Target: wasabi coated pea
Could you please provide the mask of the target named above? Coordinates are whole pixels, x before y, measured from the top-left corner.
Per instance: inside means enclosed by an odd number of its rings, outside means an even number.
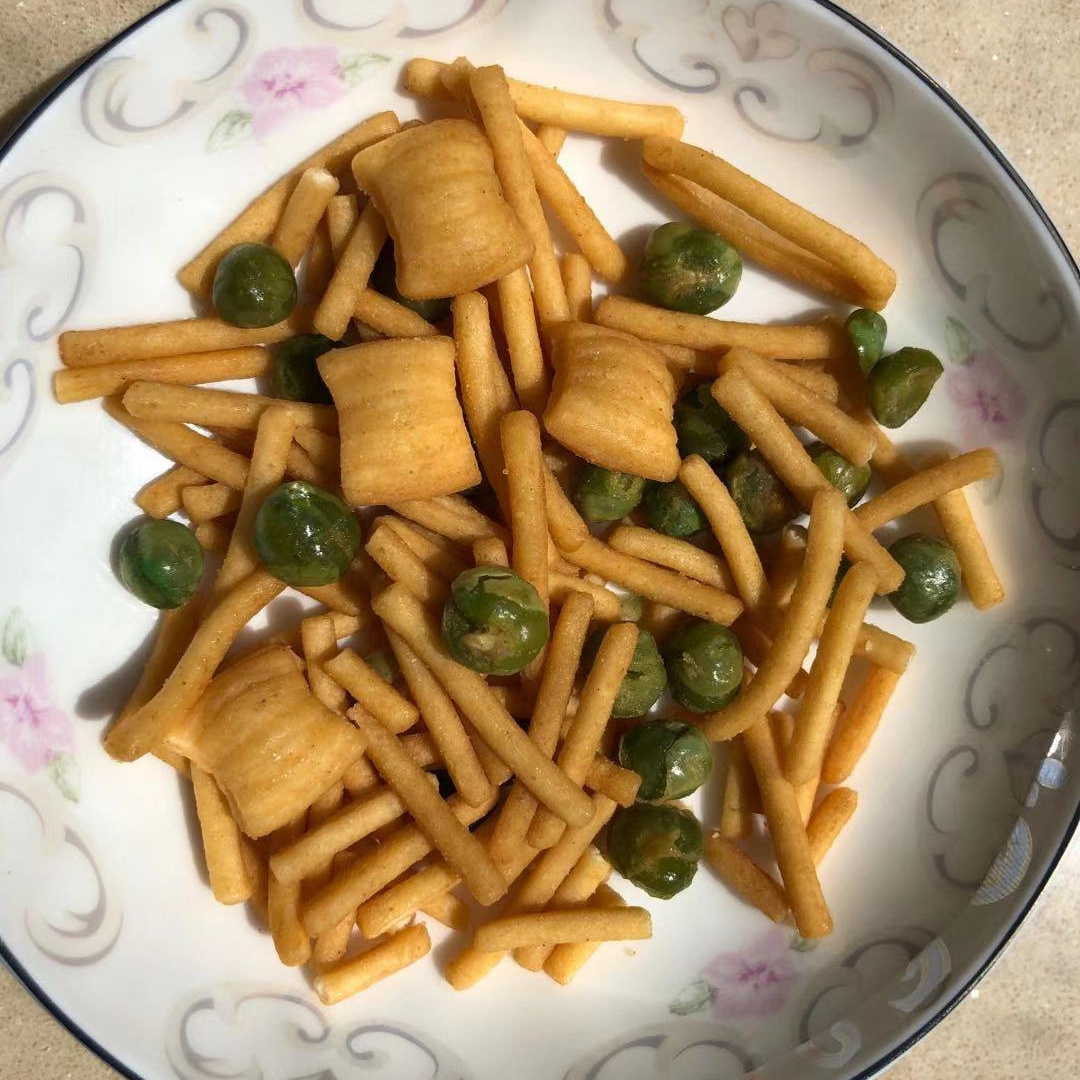
[[[190,599],[198,589],[204,568],[204,553],[193,532],[180,522],[166,519],[146,521],[129,532],[122,542],[119,552],[119,577],[130,592],[143,602],[158,609],[170,609],[180,607]]]
[[[308,587],[330,584],[341,578],[355,557],[361,541],[360,525],[347,504],[333,493],[302,481],[292,481],[278,486],[264,501],[255,517],[253,536],[255,550],[260,560],[273,575],[289,585]]]
[[[364,657],[365,662],[376,672],[383,681],[389,684],[395,683],[401,674],[399,665],[393,653],[388,650],[381,649],[373,652]]]
[[[937,381],[943,373],[943,367],[939,359],[928,350],[908,347],[882,358],[872,369],[867,379],[867,394],[871,410],[876,420],[883,426],[891,429],[900,427],[913,417],[924,404]]]
[[[882,357],[887,333],[886,319],[873,309],[859,308],[850,313],[845,322],[845,327],[850,337],[861,371],[867,375]]]
[[[635,651],[614,702],[612,715],[618,718],[638,717],[648,712],[661,696],[667,684],[667,677],[662,659],[653,636],[643,628],[639,628]],[[591,667],[604,634],[604,630],[597,630],[590,635],[583,653],[582,665],[587,670]]]
[[[387,239],[373,269],[370,280],[372,286],[376,291],[409,308],[431,323],[440,322],[450,314],[451,302],[448,298],[417,300],[404,297],[396,288],[396,264],[392,240]]]
[[[643,618],[645,607],[645,600],[640,596],[633,593],[627,593],[619,596],[621,617],[622,621],[638,623]]]
[[[695,453],[714,466],[718,466],[748,447],[750,441],[713,396],[709,384],[701,384],[683,394],[676,403],[674,411],[674,424],[677,432],[679,454],[684,458]]]
[[[295,308],[297,297],[297,286],[292,267],[275,249],[265,244],[245,243],[234,246],[220,260],[213,281],[212,298],[215,309],[222,320],[238,327],[257,328],[273,325],[289,317]]]
[[[316,404],[332,404],[332,397],[318,369],[317,358],[335,347],[337,343],[319,334],[307,334],[288,339],[273,347],[272,374],[273,395],[279,398]]]
[[[649,301],[659,306],[673,310],[705,315],[724,305],[734,294],[741,279],[742,265],[739,253],[717,234],[685,223],[671,222],[655,228],[647,243],[640,270],[642,292]]]
[[[619,764],[637,773],[643,779],[636,798],[642,801],[666,800],[684,798],[699,788],[709,778],[713,763],[712,753],[708,742],[698,727],[677,720],[660,719],[646,722],[626,731],[619,741]]]
[[[630,513],[641,501],[647,482],[641,477],[633,474],[611,470],[595,465],[588,465],[582,472],[577,484],[574,497],[575,504],[586,519],[594,524],[618,520]]]
[[[671,693],[677,702],[692,711],[702,713],[718,710],[731,702],[739,693],[743,671],[743,655],[738,639],[729,628],[701,620],[694,620],[676,631],[665,648],[666,663]]]
[[[940,617],[954,605],[959,595],[961,583],[960,565],[954,549],[944,540],[924,534],[912,534],[897,540],[888,551],[904,569],[905,577],[899,589],[889,595],[889,600],[900,614],[914,623],[924,623]]]
[[[549,632],[548,613],[534,587],[510,569],[496,566],[478,566],[465,571],[454,580],[449,598],[444,608],[442,622],[443,639],[452,657],[465,666],[484,674],[505,675],[515,674],[527,666],[547,643]]]
[[[807,447],[807,452],[813,462],[829,482],[844,495],[849,507],[854,507],[866,492],[872,477],[871,465],[856,466],[836,451],[821,442],[816,442]]]
[[[708,523],[701,509],[680,480],[667,483],[649,481],[645,489],[643,508],[649,527],[676,538],[686,538],[704,530]]]
[[[700,825],[690,811],[672,804],[639,802],[633,806],[616,810],[608,834],[607,853],[614,868],[628,880],[654,897],[669,899],[689,886],[695,876],[703,849],[703,839]]]
[[[764,535],[776,532],[799,514],[799,508],[793,497],[761,455],[754,449],[740,454],[727,467],[725,481],[734,501],[738,507],[748,530],[755,535]]]

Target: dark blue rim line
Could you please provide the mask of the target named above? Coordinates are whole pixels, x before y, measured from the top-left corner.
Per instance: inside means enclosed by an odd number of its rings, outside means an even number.
[[[34,123],[56,99],[93,65],[102,55],[138,30],[162,12],[181,0],[166,0],[89,55],[44,95],[13,128],[0,145],[0,163],[4,160]],[[104,1062],[127,1080],[144,1080],[141,1076],[120,1061],[62,1010],[46,991],[20,962],[0,937],[0,958],[13,974],[37,1000],[72,1036]]]
[[[813,0],[821,7],[862,33],[918,78],[960,119],[1017,187],[1052,238],[1080,287],[1080,269],[1056,227],[1035,195],[1012,164],[971,115],[931,76],[880,33],[830,0]],[[1080,824],[1079,805],[1045,873],[1014,922],[967,983],[930,1019],[872,1066],[860,1073],[854,1080],[869,1080],[898,1059],[949,1015],[993,965],[1024,921],[1046,886]],[[122,1063],[63,1012],[0,938],[0,958],[47,1011],[81,1043],[128,1080],[144,1079]],[[161,5],[141,18],[90,55],[45,95],[15,127],[0,147],[1,162],[41,114],[76,80],[105,53],[161,13],[182,0],[165,0]]]
[[[1061,235],[1036,196],[1006,156],[993,142],[972,115],[963,108],[941,84],[880,33],[830,0],[814,0],[818,5],[862,33],[913,74],[941,100],[964,124],[1012,181],[1034,211],[1055,243],[1068,268],[1080,287],[1080,268]],[[991,968],[1024,922],[1059,864],[1080,824],[1080,805],[1078,805],[1042,878],[1009,928],[966,983],[926,1022],[873,1065],[859,1073],[853,1080],[870,1080],[896,1061],[946,1018],[966,997]]]

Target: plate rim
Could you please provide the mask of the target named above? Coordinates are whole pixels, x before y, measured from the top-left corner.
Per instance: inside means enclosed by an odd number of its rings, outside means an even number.
[[[1006,154],[988,134],[979,122],[938,80],[877,29],[831,0],[800,0],[812,3],[867,37],[919,80],[962,122],[1012,182],[1053,241],[1080,290],[1080,266],[1047,211]],[[1031,913],[1069,847],[1080,824],[1079,802],[1045,871],[1018,914],[964,985],[917,1029],[852,1079],[867,1080],[884,1072],[939,1025],[961,1003],[992,968]],[[108,51],[157,17],[185,0],[166,0],[111,37],[66,73],[23,114],[0,143],[0,165],[48,107]],[[59,1006],[19,960],[0,935],[0,960],[41,1007],[84,1047],[127,1080],[145,1080],[88,1033]]]

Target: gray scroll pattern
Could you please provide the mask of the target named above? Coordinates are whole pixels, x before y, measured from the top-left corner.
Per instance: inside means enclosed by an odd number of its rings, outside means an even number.
[[[332,1023],[316,1001],[300,993],[257,986],[230,985],[196,993],[176,1006],[166,1037],[166,1055],[176,1075],[183,1080],[341,1080],[362,1075],[389,1080],[468,1080],[469,1075],[459,1058],[448,1048],[419,1029],[397,1021],[369,1019],[362,1022]]]
[[[505,7],[508,0],[445,0],[435,9],[433,5],[413,3],[408,0],[375,0],[361,5],[349,0],[295,0],[298,16],[322,37],[337,42],[361,42],[365,44],[398,39],[420,43],[450,35],[481,20],[494,19]],[[437,10],[437,17],[432,18],[433,10]]]
[[[938,176],[922,191],[916,210],[920,240],[942,283],[960,308],[966,322],[995,337],[1002,344],[1029,354],[1044,351],[1059,342],[1066,325],[1066,305],[1056,286],[1050,284],[1041,270],[1016,214],[993,183],[974,172],[956,172]]]
[[[89,201],[74,180],[57,172],[37,171],[21,175],[0,190],[0,290],[5,298],[3,317],[14,324],[5,335],[9,343],[0,355],[0,471],[9,463],[18,444],[24,440],[39,402],[37,362],[53,338],[67,324],[83,293],[95,249],[97,229]]]
[[[251,48],[254,28],[248,11],[232,3],[211,3],[195,9],[184,24],[180,35],[173,31],[168,38],[170,59],[177,50],[177,38],[191,46],[196,55],[208,53],[215,58],[213,71],[200,77],[179,77],[168,73],[168,65],[153,63],[153,50],[144,50],[144,58],[119,55],[107,57],[92,69],[82,89],[80,108],[82,123],[89,134],[100,143],[119,147],[152,138],[195,117],[228,88],[245,63]],[[140,108],[146,104],[145,80],[155,82],[154,98],[167,103],[153,119],[139,116]]]
[[[1080,398],[1065,398],[1052,401],[1034,429],[1033,442],[1028,459],[1031,465],[1028,493],[1028,503],[1035,525],[1042,536],[1054,560],[1060,565],[1072,571],[1080,571],[1080,476],[1076,468],[1075,438],[1080,421]]]
[[[0,821],[5,812],[28,811],[38,831],[39,856],[22,860],[24,867],[30,866],[35,879],[16,893],[25,898],[24,924],[31,941],[47,957],[66,966],[86,966],[98,962],[113,950],[120,935],[123,923],[122,910],[93,846],[76,827],[65,821],[51,800],[9,782],[0,782]],[[88,872],[93,885],[93,898],[90,902],[68,899],[63,886],[74,884],[75,876],[68,872],[51,876],[47,870],[56,859],[70,859],[72,853]]]
[[[894,93],[882,66],[860,51],[846,47],[818,45],[806,38],[802,24],[786,7],[775,0],[746,5],[700,0],[688,0],[660,6],[645,0],[597,0],[597,24],[610,47],[626,62],[672,90],[693,94],[718,93],[728,97],[741,121],[758,133],[784,142],[815,144],[840,152],[860,148],[894,113]]]
[[[973,894],[976,904],[994,903],[1014,893],[1023,882],[1034,855],[1034,836],[1024,814],[1036,806],[1043,793],[1051,794],[1064,787],[1080,698],[1080,634],[1069,615],[1051,613],[1030,616],[1003,632],[990,643],[966,680],[963,705],[966,730],[930,774],[925,798],[926,839],[930,861],[940,881]]]
[[[736,1080],[754,1069],[756,1062],[749,1052],[732,1038],[730,1031],[720,1025],[695,1021],[674,1021],[635,1030],[611,1040],[593,1050],[567,1072],[564,1080],[623,1080],[628,1074],[628,1061],[638,1061],[633,1074],[654,1076],[659,1080],[684,1075],[680,1066],[692,1055],[695,1066],[712,1080]],[[639,1059],[645,1054],[645,1063]],[[642,1071],[646,1064],[649,1072]]]

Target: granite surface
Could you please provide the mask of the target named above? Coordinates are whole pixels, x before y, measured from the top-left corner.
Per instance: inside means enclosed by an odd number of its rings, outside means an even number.
[[[1080,6],[1076,0],[949,0],[847,0],[846,7],[876,27],[938,79],[973,113],[1019,168],[1074,251],[1080,251],[1080,176]],[[969,998],[889,1072],[890,1080],[1002,1080],[1038,1076],[1043,1080],[1071,1080],[1077,1075],[1075,1035],[1080,1025],[1080,843],[1074,843],[1035,909],[1003,957]],[[124,27],[157,5],[149,0],[0,0],[0,138],[62,74]],[[106,1080],[117,1076],[69,1035],[0,967],[0,1080]]]

